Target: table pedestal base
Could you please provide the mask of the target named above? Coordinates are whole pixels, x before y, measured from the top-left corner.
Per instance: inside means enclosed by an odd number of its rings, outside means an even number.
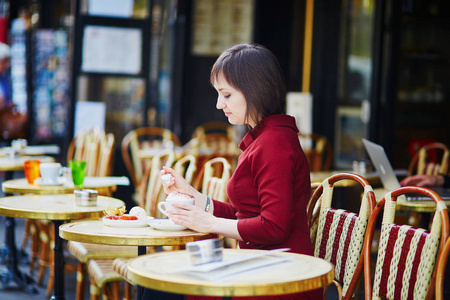
[[[6,263],[8,271],[0,274],[1,283],[4,287],[12,280],[20,287],[33,294],[37,293],[37,290],[34,285],[34,280],[28,275],[21,272],[18,267],[18,258],[17,251],[15,243],[15,220],[11,217],[7,217],[5,222],[6,228],[5,244],[6,248],[7,256],[7,261]]]

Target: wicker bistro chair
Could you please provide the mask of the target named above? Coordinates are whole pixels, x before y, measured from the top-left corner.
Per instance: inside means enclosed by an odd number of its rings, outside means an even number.
[[[408,168],[408,175],[424,174],[431,175],[444,174],[448,174],[449,168],[449,161],[450,151],[444,144],[440,143],[430,143],[420,148],[416,154],[413,157]]]
[[[146,161],[139,157],[139,150],[145,148],[166,149],[181,146],[181,142],[177,135],[168,129],[156,127],[141,127],[143,128],[138,128],[127,133],[123,139],[121,145],[122,158],[129,173],[135,188],[138,188],[145,175],[146,169]]]
[[[197,190],[201,190],[202,193],[209,196],[214,199],[224,202],[228,201],[226,190],[226,186],[231,176],[231,165],[228,160],[222,157],[216,157],[206,162],[200,172],[195,181],[194,186]]]
[[[314,237],[313,235],[314,255],[330,262],[335,265],[335,278],[334,283],[338,289],[339,299],[351,299],[358,283],[363,270],[363,260],[362,255],[363,243],[368,219],[376,204],[375,196],[371,187],[363,176],[351,173],[341,173],[332,176],[322,182],[320,186],[316,188],[308,206],[307,216],[310,229],[317,220],[317,229]],[[358,214],[342,209],[331,208],[334,184],[341,180],[353,180],[359,183],[364,190],[362,196],[360,210]],[[318,215],[314,215],[314,211],[317,211],[316,203],[320,202],[320,207],[318,210]]]
[[[372,242],[375,225],[380,212],[384,207],[377,258],[375,265],[374,281],[372,286],[371,273],[371,255],[364,255],[365,299],[433,299],[434,295],[436,274],[437,270],[436,265],[449,234],[449,218],[445,202],[433,191],[426,188],[409,186],[399,188],[385,195],[383,199],[379,201],[368,223],[368,231],[364,243],[364,252],[369,253]],[[407,193],[419,193],[429,196],[436,204],[436,210],[430,231],[408,225],[394,223],[396,207],[398,197]]]
[[[325,136],[318,134],[314,133],[308,134],[302,133],[298,133],[299,138],[303,149],[309,163],[311,172],[324,171],[330,170],[332,162],[333,155],[332,148]]]

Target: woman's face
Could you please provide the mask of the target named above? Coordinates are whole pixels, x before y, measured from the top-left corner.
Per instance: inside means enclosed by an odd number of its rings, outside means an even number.
[[[244,124],[246,112],[247,104],[246,100],[243,94],[238,90],[234,88],[225,80],[223,76],[219,75],[217,79],[214,83],[214,87],[218,93],[216,108],[223,110],[230,124],[236,125],[240,125]],[[254,127],[256,124],[252,119],[248,120],[250,126]]]

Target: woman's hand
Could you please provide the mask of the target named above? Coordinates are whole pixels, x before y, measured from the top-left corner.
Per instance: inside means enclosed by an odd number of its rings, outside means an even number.
[[[169,217],[172,221],[176,223],[187,227],[198,232],[209,233],[214,232],[214,225],[217,219],[211,214],[206,212],[197,206],[189,204],[177,202],[173,202],[172,206],[180,208],[181,209],[172,209],[166,210]]]
[[[182,176],[172,169],[171,168],[163,167],[163,170],[161,170],[160,175],[162,176],[168,174],[169,174],[173,177],[170,182],[166,182],[162,180],[164,190],[166,194],[169,194],[176,191],[188,194],[192,194],[194,189]]]

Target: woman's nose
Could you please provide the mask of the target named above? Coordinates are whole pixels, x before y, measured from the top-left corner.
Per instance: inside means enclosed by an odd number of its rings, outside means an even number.
[[[221,109],[225,108],[225,106],[224,102],[220,100],[220,98],[219,96],[217,100],[216,107],[217,109]]]

